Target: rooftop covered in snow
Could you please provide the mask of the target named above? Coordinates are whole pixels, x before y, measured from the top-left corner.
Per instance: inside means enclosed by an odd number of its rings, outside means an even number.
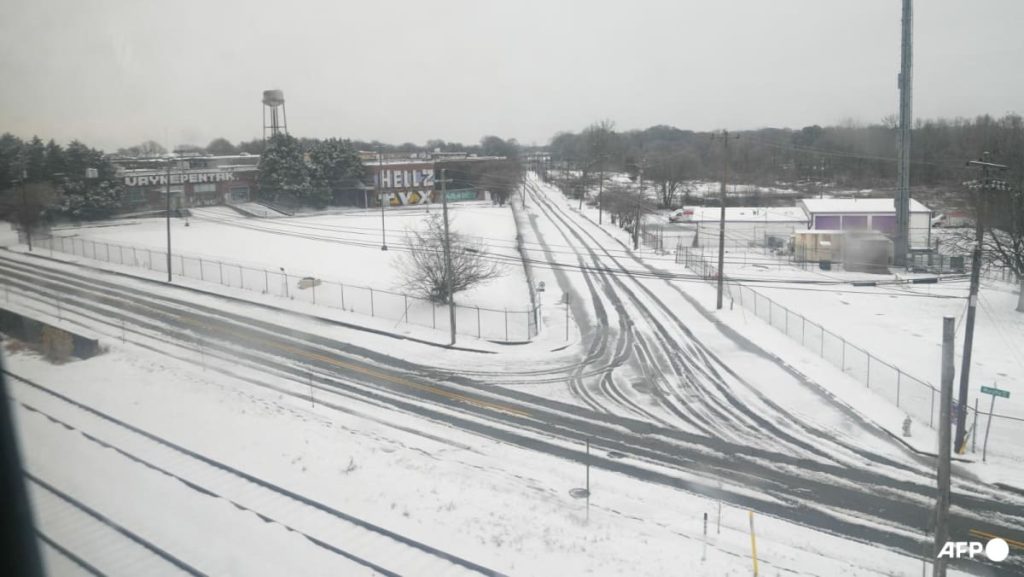
[[[799,204],[809,215],[818,214],[852,214],[895,213],[895,201],[891,198],[832,198],[830,199],[802,199]],[[930,213],[931,209],[914,199],[910,199],[910,213]]]

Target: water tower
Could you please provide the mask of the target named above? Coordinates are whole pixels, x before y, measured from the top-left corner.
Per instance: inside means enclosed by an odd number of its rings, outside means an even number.
[[[263,95],[263,139],[266,140],[268,128],[270,131],[270,137],[282,132],[287,133],[287,123],[283,91],[279,90],[264,90]],[[268,122],[268,109],[269,111],[269,125]]]

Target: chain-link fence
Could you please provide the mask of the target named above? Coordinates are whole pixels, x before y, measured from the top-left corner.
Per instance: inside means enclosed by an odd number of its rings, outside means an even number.
[[[173,252],[170,264],[172,275],[338,309],[391,321],[422,326],[450,332],[450,313],[447,305],[390,291],[326,280],[316,276],[287,271],[283,268],[265,269]],[[456,333],[493,341],[524,342],[534,338],[538,331],[539,305],[517,310],[491,308],[456,304]],[[166,273],[168,268],[167,252],[163,251],[73,237],[34,238],[36,248],[122,265]]]
[[[835,333],[748,287],[730,280],[726,276],[725,289],[733,302],[752,312],[759,318],[801,345],[839,368],[891,402],[911,416],[934,429],[940,421],[940,390],[928,382],[913,376],[894,365],[882,360]],[[981,411],[975,406],[968,406],[968,426],[972,431],[971,445],[983,439],[984,432],[980,430],[992,416],[992,437],[1003,440],[1024,438],[1024,419]],[[717,268],[699,251],[681,247],[676,252],[675,261],[686,266],[705,280],[717,280]],[[1006,452],[994,447],[993,452]]]

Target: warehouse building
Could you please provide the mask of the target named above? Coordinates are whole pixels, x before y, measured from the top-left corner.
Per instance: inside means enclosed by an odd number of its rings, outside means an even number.
[[[892,238],[896,232],[896,220],[895,201],[891,198],[850,198],[846,199],[804,199],[798,202],[806,215],[811,230],[832,231],[876,231]],[[928,250],[931,242],[931,223],[932,211],[920,202],[910,199],[909,237],[911,250]]]
[[[127,212],[160,209],[166,205],[166,195],[169,187],[172,206],[176,208],[204,206],[247,201],[255,194],[258,156],[250,155],[208,156],[197,155],[171,158],[112,159],[126,190],[122,198],[123,210]]]

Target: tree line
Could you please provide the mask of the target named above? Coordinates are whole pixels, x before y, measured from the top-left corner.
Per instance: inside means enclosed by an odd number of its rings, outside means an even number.
[[[115,167],[101,150],[92,148],[75,139],[64,148],[52,139],[45,143],[37,136],[26,141],[8,133],[0,135],[0,218],[35,227],[41,221],[62,218],[73,220],[95,220],[109,217],[117,211],[124,186],[117,177]]]
[[[891,117],[877,124],[861,125],[851,121],[826,127],[816,125],[795,129],[764,128],[731,133],[728,145],[728,181],[754,185],[791,188],[810,194],[826,189],[893,191],[897,176],[897,125]],[[661,125],[641,130],[615,131],[613,122],[607,120],[593,124],[578,132],[559,132],[550,142],[549,151],[556,166],[572,168],[580,181],[570,185],[574,193],[587,186],[602,172],[625,172],[635,179],[641,174],[659,188],[659,204],[674,208],[688,194],[686,183],[694,180],[720,181],[725,163],[724,141],[721,134],[687,130]],[[918,120],[911,136],[911,181],[914,188],[962,189],[962,182],[973,177],[965,168],[965,162],[988,151],[994,161],[1008,164],[1017,189],[1024,183],[1024,124],[1020,115],[1010,113],[1000,118],[984,115],[973,118]]]

